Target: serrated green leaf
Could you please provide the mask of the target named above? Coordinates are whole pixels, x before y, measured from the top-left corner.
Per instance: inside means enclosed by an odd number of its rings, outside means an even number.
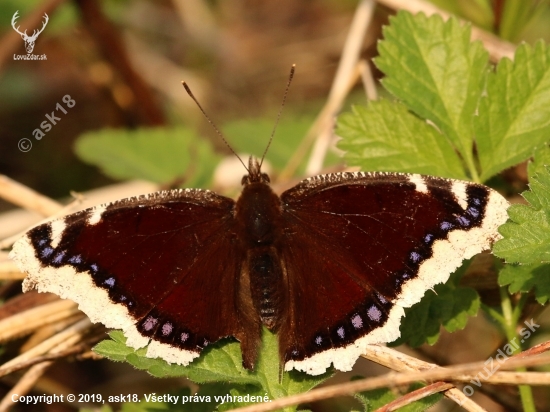
[[[374,62],[387,75],[383,80],[384,87],[401,100],[413,111],[421,117],[432,121],[459,152],[465,161],[470,173],[475,174],[473,155],[473,119],[483,88],[487,71],[488,55],[479,42],[470,43],[470,27],[463,25],[455,18],[451,18],[445,23],[438,14],[428,17],[421,13],[414,15],[401,11],[389,20],[391,24],[384,29],[384,40],[379,43],[378,49],[380,56]]]
[[[75,150],[81,160],[99,167],[105,174],[115,179],[143,179],[162,184],[168,184],[181,180],[186,187],[203,187],[210,181],[214,168],[220,157],[214,153],[209,142],[205,139],[198,136],[189,129],[180,127],[176,128],[163,128],[130,130],[108,129],[86,133],[79,137],[75,144]]]
[[[439,284],[434,287],[435,292],[430,289],[419,302],[411,307],[405,309],[405,316],[402,320],[400,328],[401,334],[400,338],[390,344],[394,346],[406,343],[414,347],[427,343],[431,345],[435,344],[439,338],[441,324],[449,333],[465,328],[469,317],[477,315],[480,305],[480,299],[478,293],[472,288],[459,286],[458,282],[470,263],[466,262],[452,275],[450,280],[444,284]]]
[[[434,127],[410,113],[402,103],[381,100],[369,103],[367,107],[355,106],[352,113],[345,113],[338,118],[337,134],[343,138],[338,144],[339,148],[346,151],[345,160],[348,165],[359,166],[364,170],[368,170],[421,173],[451,178],[465,179],[466,175],[459,159],[453,148]]]
[[[509,292],[513,294],[519,292],[525,293],[534,289],[535,299],[541,304],[545,304],[550,298],[550,263],[542,263],[531,265],[507,265],[500,271],[498,281],[501,286],[509,285]]]
[[[481,179],[484,180],[507,168],[525,160],[531,156],[536,147],[549,140],[550,132],[550,49],[541,41],[532,47],[524,43],[518,47],[513,62],[505,57],[499,63],[495,72],[488,75],[486,96],[480,100],[479,116],[475,118],[475,132],[480,164],[482,170]]]
[[[242,359],[239,344],[235,342],[227,342],[217,343],[204,350],[202,355],[188,366],[170,364],[160,359],[152,359],[145,356],[146,351],[144,348],[136,350],[125,345],[126,338],[120,339],[123,334],[119,331],[114,331],[115,340],[101,342],[93,349],[98,353],[112,360],[121,361],[121,356],[125,354],[124,360],[139,369],[146,370],[156,377],[185,376],[197,383],[224,382],[230,381],[239,384],[257,384],[258,382],[253,373],[247,371],[242,368]]]
[[[130,348],[125,345],[126,340],[121,331],[110,332],[111,340],[101,342],[93,349],[98,353],[110,359],[117,361],[124,360],[139,369],[146,370],[153,375],[159,377],[186,377],[198,384],[225,382],[232,382],[231,390],[241,393],[244,387],[250,395],[252,386],[263,395],[267,395],[270,400],[307,391],[331,377],[332,371],[319,376],[310,376],[304,373],[293,371],[289,373],[284,373],[281,379],[277,336],[264,328],[262,335],[262,345],[254,372],[247,371],[242,366],[242,360],[239,342],[219,342],[210,346],[204,350],[200,357],[187,366],[168,364],[164,360],[146,358],[146,348],[137,350]],[[291,407],[284,410],[295,411],[296,407]]]
[[[510,263],[537,264],[550,261],[550,170],[546,167],[539,173],[530,179],[530,191],[525,192],[521,195],[528,201],[530,205],[512,205],[508,210],[510,220],[500,227],[499,231],[504,237],[493,245],[493,253]]]

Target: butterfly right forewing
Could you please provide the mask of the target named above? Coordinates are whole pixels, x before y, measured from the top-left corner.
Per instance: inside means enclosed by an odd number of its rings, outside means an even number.
[[[322,373],[333,363],[338,370],[349,370],[368,343],[390,342],[398,337],[400,320],[404,313],[403,309],[419,301],[426,291],[438,283],[444,282],[463,260],[488,248],[498,236],[497,227],[506,221],[508,203],[501,195],[484,186],[471,183],[426,176],[392,173],[366,173],[359,172],[323,175],[307,179],[281,195],[285,238],[281,253],[289,290],[290,315],[281,329],[280,346],[287,369],[297,368],[312,374]]]

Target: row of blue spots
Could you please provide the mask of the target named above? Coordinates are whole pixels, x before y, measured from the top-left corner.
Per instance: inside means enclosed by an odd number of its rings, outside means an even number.
[[[46,259],[51,258],[51,264],[58,266],[64,264],[71,264],[77,271],[82,272],[88,270],[92,276],[96,276],[99,272],[99,267],[95,262],[87,266],[81,254],[72,255],[68,257],[67,250],[58,251],[52,259],[51,257],[56,251],[56,249],[51,247],[51,236],[49,231],[45,232],[44,228],[41,230],[36,232],[32,235],[33,237],[40,236],[39,240],[34,242],[35,245],[43,263],[48,264]],[[116,281],[117,280],[112,276],[103,281],[103,284],[110,289],[114,288]],[[128,300],[126,296],[122,295],[116,297],[117,302],[124,302],[127,307],[133,307],[134,303]]]
[[[367,309],[366,314],[370,321],[379,324],[383,319],[383,313],[381,309],[375,304],[371,304]],[[359,313],[354,313],[350,318],[350,322],[354,329],[357,330],[363,329],[365,325],[364,321],[362,317]],[[344,327],[340,326],[336,331],[339,338],[343,340],[346,336],[346,332]],[[323,338],[321,335],[317,335],[314,339],[314,342],[317,346],[321,346],[323,342]],[[378,300],[383,304],[389,303],[380,293],[376,293]],[[297,351],[293,351],[292,354],[297,356]]]
[[[159,318],[149,315],[145,319],[142,323],[142,327],[146,332],[150,332],[156,327],[159,322]],[[169,321],[167,321],[160,326],[160,331],[163,337],[169,337],[174,331],[174,325]],[[185,343],[189,340],[191,336],[189,332],[183,332],[179,334],[179,339],[181,343]],[[203,348],[209,345],[209,340],[204,338],[202,344],[197,346]]]
[[[467,228],[472,224],[471,220],[467,216],[461,215],[456,217],[456,220],[460,226]],[[412,251],[409,256],[410,261],[414,264],[418,264],[422,259],[421,254],[416,251]],[[473,206],[469,206],[465,213],[474,218],[474,219],[478,217],[480,213],[479,209]],[[452,230],[455,226],[454,224],[448,221],[444,221],[440,223],[439,228],[444,231],[448,231]],[[429,233],[424,236],[424,242],[427,246],[431,246],[435,238],[433,234]],[[471,202],[478,206],[482,203],[478,198],[472,198]]]

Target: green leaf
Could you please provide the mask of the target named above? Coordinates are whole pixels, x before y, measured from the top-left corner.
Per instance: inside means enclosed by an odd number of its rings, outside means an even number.
[[[373,390],[355,393],[354,397],[360,401],[363,406],[365,412],[369,412],[374,411],[393,401],[396,397],[392,390],[388,388],[379,388]],[[356,380],[363,379],[362,377],[353,377],[352,380]]]
[[[146,370],[153,375],[159,377],[182,376],[187,377],[196,383],[225,382],[230,381],[241,384],[254,384],[258,382],[253,373],[249,372],[242,368],[242,360],[239,343],[226,341],[212,345],[205,349],[202,355],[188,366],[170,364],[160,359],[145,358],[146,348],[136,350],[125,345],[126,339],[121,331],[111,331],[109,334],[111,339],[99,343],[94,349],[97,353],[115,361],[125,360],[139,369]]]
[[[139,369],[146,370],[153,375],[159,377],[186,377],[198,384],[225,382],[231,382],[230,392],[238,393],[242,396],[253,392],[266,396],[271,400],[308,391],[332,376],[332,371],[318,376],[310,376],[304,373],[294,371],[283,374],[281,379],[277,336],[264,328],[262,335],[262,343],[257,364],[253,372],[246,370],[242,367],[242,360],[239,342],[219,342],[210,346],[204,350],[200,357],[187,366],[170,364],[160,359],[150,359],[145,356],[146,348],[136,350],[125,346],[126,339],[121,331],[113,331],[109,333],[111,340],[101,342],[93,349],[99,354],[115,361],[126,361]],[[295,411],[294,407],[285,410]]]
[[[452,275],[450,280],[444,284],[439,284],[434,287],[435,292],[429,289],[420,302],[405,310],[405,316],[402,320],[400,328],[401,334],[400,338],[390,344],[394,346],[406,343],[414,347],[427,343],[431,345],[435,344],[439,337],[441,324],[449,333],[465,328],[469,317],[477,315],[480,305],[480,297],[473,288],[458,286],[459,281],[469,264],[468,260]]]
[[[470,173],[473,177],[477,177],[473,157],[473,119],[483,88],[487,71],[488,55],[479,42],[470,43],[470,27],[462,24],[455,18],[451,18],[445,23],[439,15],[428,17],[421,13],[414,15],[407,12],[399,11],[396,16],[390,19],[391,25],[384,28],[384,40],[379,43],[378,49],[380,56],[374,62],[386,75],[383,81],[385,88],[406,104],[410,109],[421,117],[432,121],[464,159]]]
[[[529,292],[534,288],[535,298],[541,304],[545,304],[550,298],[550,263],[541,263],[532,265],[507,265],[500,271],[498,281],[501,286],[509,285],[509,291],[511,294],[519,292],[524,293]]]
[[[384,100],[370,102],[367,107],[355,106],[352,113],[346,113],[341,115],[338,120],[337,133],[342,139],[337,146],[346,151],[345,160],[348,165],[360,166],[364,170],[369,170],[403,172],[413,172],[451,178],[465,179],[466,175],[457,154],[447,140],[433,127],[410,113],[403,104]]]
[[[499,63],[495,73],[491,73],[488,78],[486,96],[480,100],[479,116],[475,119],[475,132],[482,174],[480,179],[484,180],[505,169],[529,158],[536,147],[549,140],[550,132],[550,49],[541,41],[532,47],[524,43],[518,47],[513,62],[505,57]]]
[[[498,229],[504,238],[493,245],[493,253],[510,263],[533,264],[538,264],[542,262],[550,262],[550,169],[546,167],[535,176],[531,177],[529,186],[531,190],[523,193],[522,196],[528,201],[528,205],[514,204],[508,210],[510,220]]]
[[[75,145],[76,154],[84,161],[99,167],[105,174],[115,179],[143,179],[162,184],[169,184],[182,179],[185,187],[203,187],[210,181],[214,168],[220,156],[214,154],[210,144],[206,139],[198,137],[187,128],[171,128],[140,129],[131,131],[116,129],[108,129],[86,133],[79,137]]]

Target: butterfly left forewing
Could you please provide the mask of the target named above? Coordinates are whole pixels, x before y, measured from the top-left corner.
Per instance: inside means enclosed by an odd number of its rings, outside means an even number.
[[[249,364],[253,362],[260,332],[259,322],[251,318],[247,294],[241,294],[239,280],[242,258],[234,238],[233,200],[203,190],[187,189],[161,192],[137,198],[127,199],[85,210],[35,227],[14,245],[11,255],[23,271],[28,273],[23,286],[25,290],[36,289],[40,292],[52,292],[62,297],[74,300],[93,322],[100,322],[111,328],[122,329],[128,338],[127,344],[135,348],[143,347],[151,341],[148,356],[158,356],[175,363],[188,364],[209,343],[226,336],[234,336],[243,340]]]

